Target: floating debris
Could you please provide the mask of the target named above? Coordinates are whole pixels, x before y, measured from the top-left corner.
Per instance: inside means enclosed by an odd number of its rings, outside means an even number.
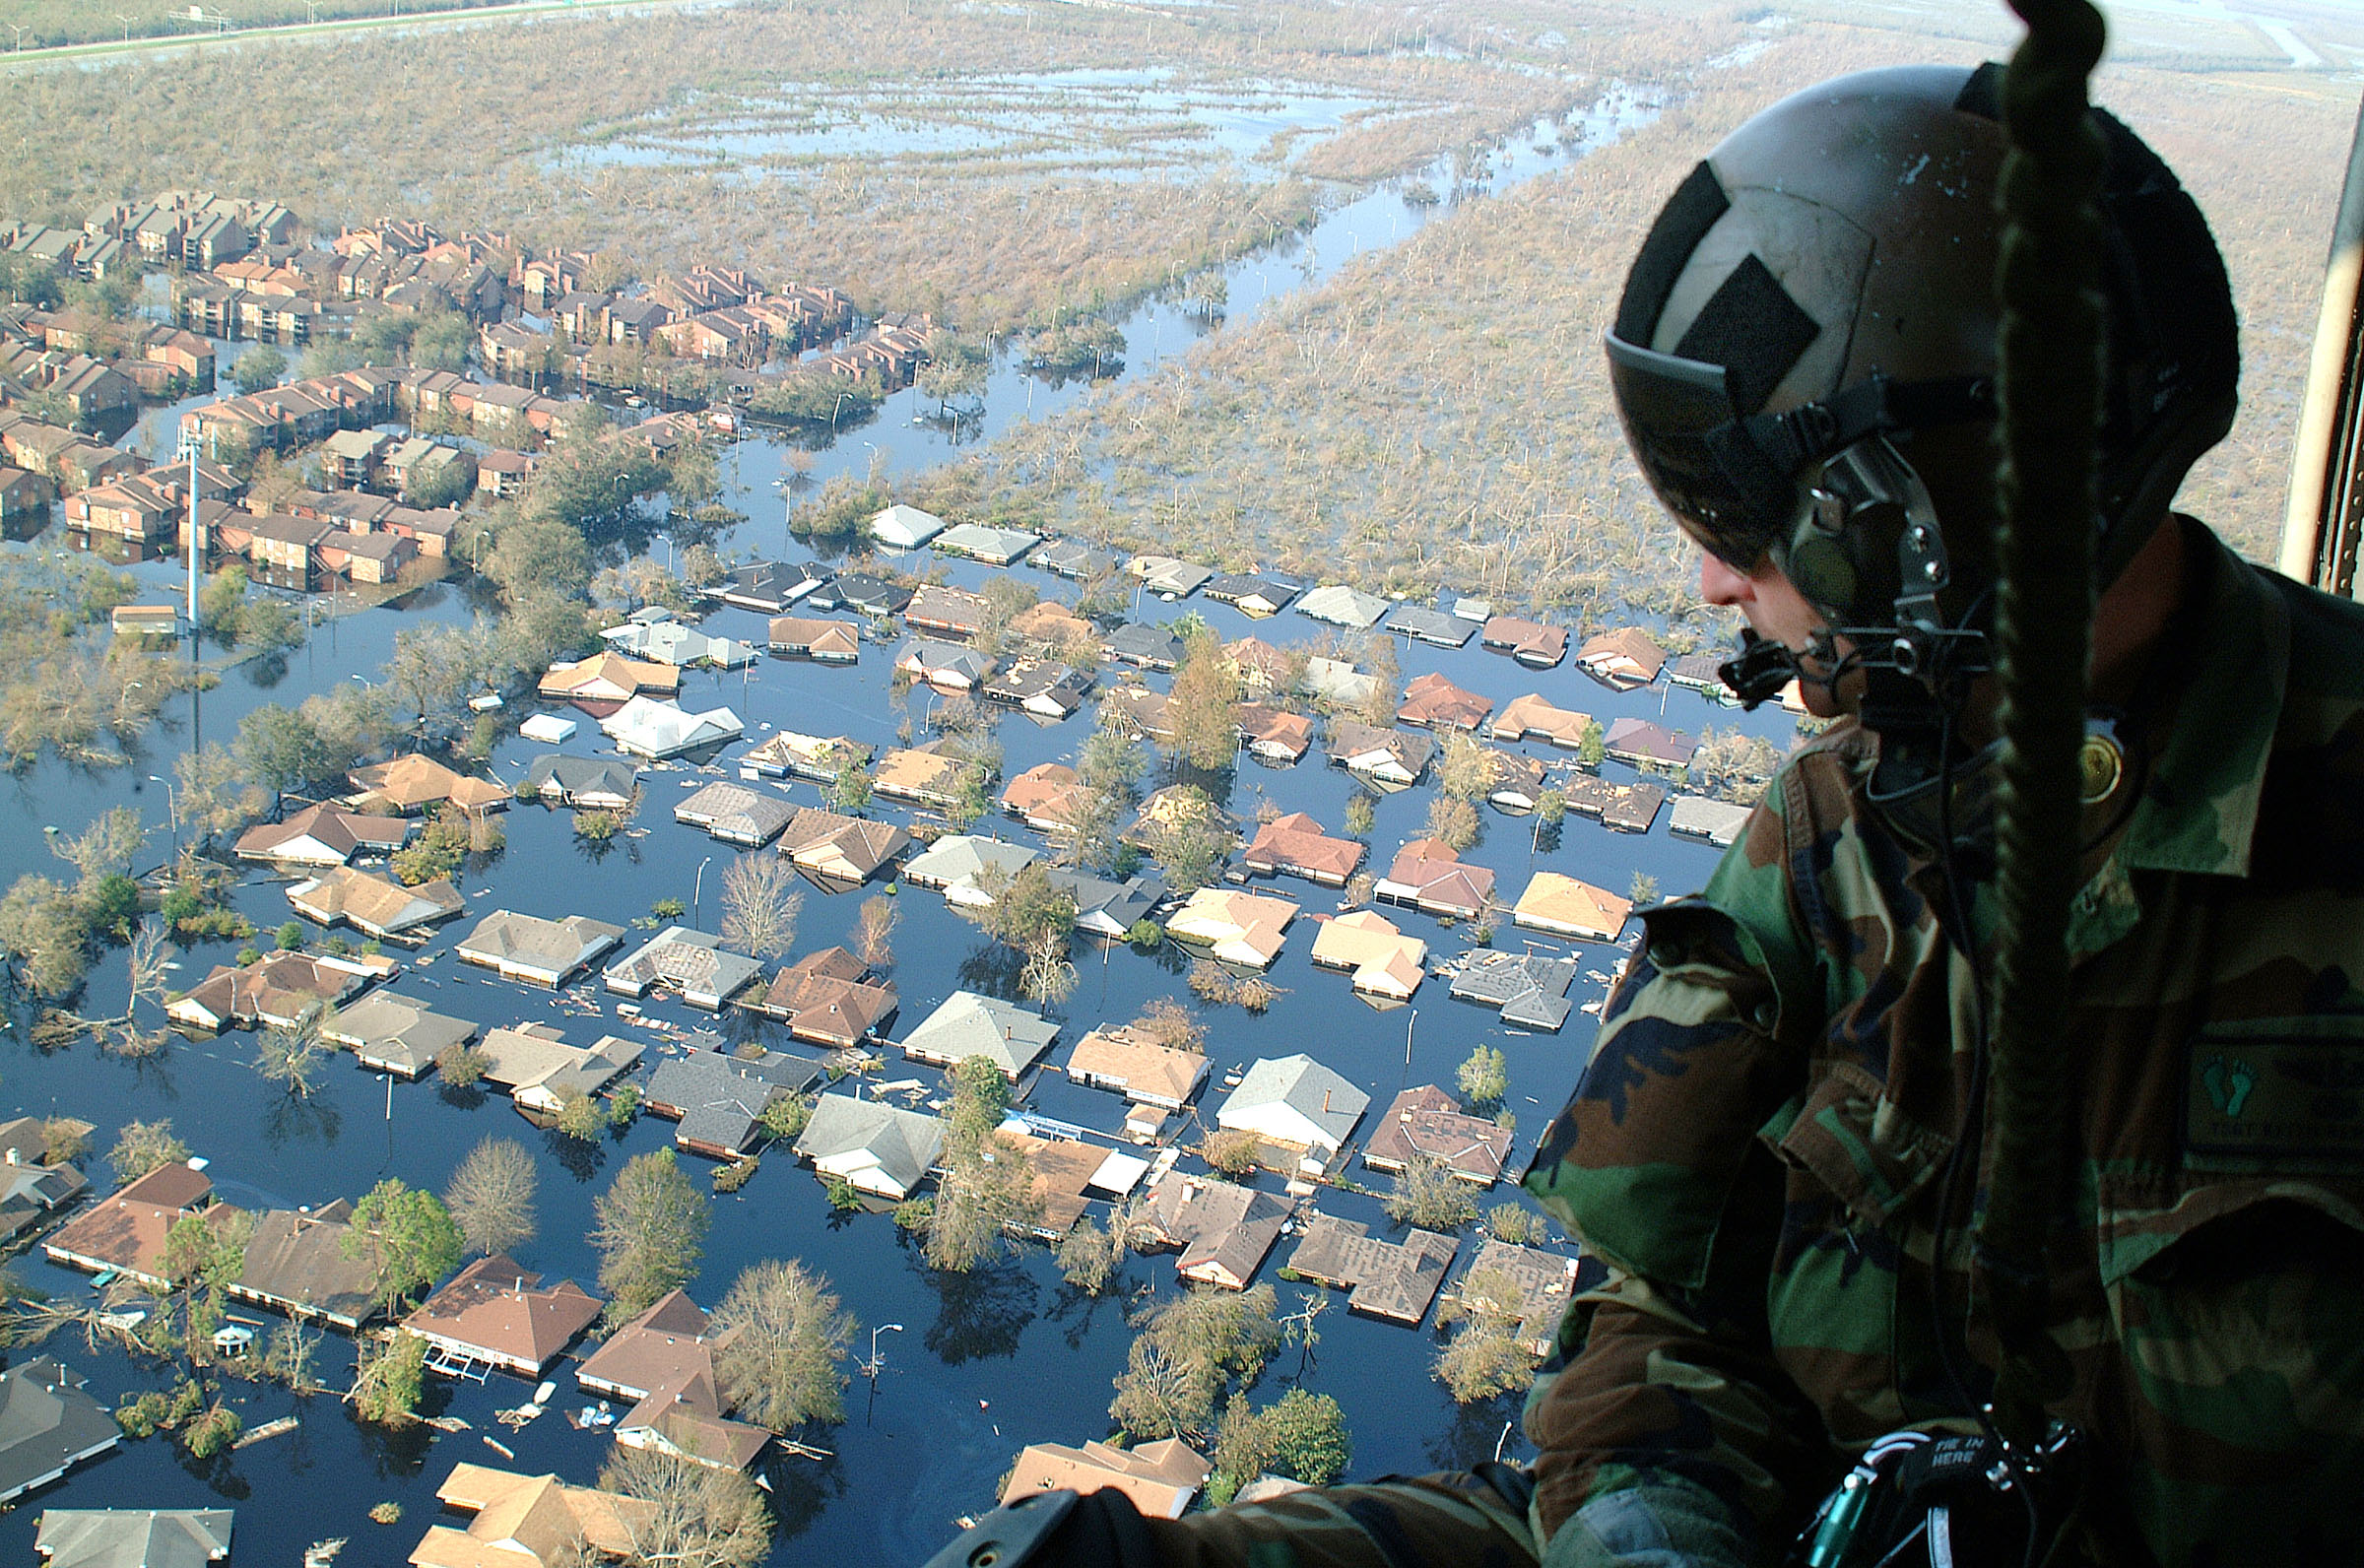
[[[233,1449],[242,1449],[296,1429],[299,1423],[297,1417],[291,1415],[269,1421],[246,1432],[231,1445]],[[336,1546],[343,1545],[341,1540],[330,1547],[331,1556]],[[311,1553],[307,1551],[306,1558],[307,1564],[311,1559]]]
[[[481,1441],[505,1458],[513,1461],[515,1457],[514,1451],[489,1435],[481,1435]]]
[[[303,1558],[304,1568],[326,1568],[347,1543],[347,1537],[335,1537],[315,1542],[305,1549]]]

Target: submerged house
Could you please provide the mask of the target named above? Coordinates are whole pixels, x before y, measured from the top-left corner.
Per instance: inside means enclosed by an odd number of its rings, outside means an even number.
[[[1129,1025],[1105,1025],[1088,1032],[1075,1047],[1065,1068],[1069,1078],[1092,1087],[1119,1092],[1128,1100],[1176,1111],[1195,1096],[1210,1074],[1205,1055],[1158,1044]]]
[[[1509,1155],[1513,1134],[1490,1118],[1470,1115],[1443,1088],[1431,1084],[1409,1087],[1397,1095],[1369,1135],[1361,1158],[1366,1168],[1398,1174],[1417,1159],[1434,1160],[1455,1176],[1484,1189],[1500,1178]]]
[[[414,1079],[434,1066],[445,1051],[474,1039],[480,1027],[471,1020],[439,1015],[425,1001],[380,990],[342,1010],[321,1024],[321,1039],[353,1051],[361,1066]]]
[[[437,879],[412,887],[351,867],[337,866],[319,877],[288,886],[286,897],[296,912],[326,927],[344,922],[371,937],[401,941],[425,941],[425,928],[463,912],[462,897],[448,879]]]
[[[636,695],[601,722],[601,729],[625,752],[661,760],[705,747],[718,746],[738,738],[744,731],[743,721],[727,706],[690,714],[673,703]]]
[[[819,1174],[840,1178],[859,1192],[901,1203],[926,1177],[942,1152],[945,1124],[938,1118],[841,1094],[822,1094],[794,1146],[796,1154],[811,1160]]]
[[[495,969],[503,979],[554,989],[622,943],[624,928],[572,914],[555,921],[499,909],[487,917],[456,946],[457,955],[464,961]]]
[[[847,1050],[878,1036],[894,1016],[898,1006],[897,989],[890,983],[869,981],[867,964],[840,946],[813,952],[778,972],[761,998],[746,1003],[750,1010],[786,1022],[793,1037]]]
[[[165,1003],[166,1015],[175,1023],[189,1028],[217,1032],[235,1026],[296,1026],[327,1005],[340,1003],[396,968],[390,959],[361,955],[351,958],[295,951],[276,951],[263,954],[254,963],[239,967],[218,965],[197,986]]]
[[[774,838],[797,817],[799,808],[780,797],[729,781],[718,781],[700,788],[675,805],[675,820],[702,828],[713,838],[750,848],[758,847]]]
[[[1153,1244],[1178,1251],[1177,1273],[1181,1277],[1233,1290],[1245,1290],[1279,1239],[1289,1212],[1288,1206],[1273,1196],[1244,1186],[1170,1169],[1150,1187],[1141,1217],[1142,1227]]]
[[[1038,1014],[999,999],[966,991],[954,991],[900,1043],[906,1058],[948,1069],[972,1056],[985,1056],[1014,1082],[1047,1054],[1058,1037],[1058,1025]]]
[[[720,1396],[714,1362],[715,1354],[729,1343],[729,1333],[713,1334],[707,1314],[677,1288],[615,1331],[576,1369],[576,1382],[586,1392],[627,1404],[613,1429],[619,1445],[652,1449],[720,1469],[745,1470],[758,1458],[773,1436],[767,1429],[728,1417]]]
[[[620,1559],[633,1555],[655,1521],[657,1503],[560,1482],[554,1473],[530,1476],[462,1462],[435,1492],[443,1508],[474,1516],[464,1529],[432,1524],[408,1557],[412,1568],[564,1568],[586,1557]]]
[[[677,1122],[676,1146],[716,1159],[735,1159],[746,1153],[761,1133],[760,1119],[774,1103],[809,1089],[823,1077],[820,1063],[780,1052],[749,1059],[706,1050],[695,1050],[661,1062],[643,1096],[644,1109]]]
[[[598,1319],[605,1303],[565,1278],[544,1287],[541,1274],[525,1269],[502,1252],[473,1261],[403,1321],[403,1331],[427,1342],[430,1369],[443,1370],[488,1365],[536,1380]]]
[[[1551,1033],[1562,1026],[1573,1007],[1566,996],[1578,973],[1576,960],[1531,952],[1486,951],[1474,954],[1470,962],[1454,977],[1449,995],[1500,1011],[1506,1025]]]
[[[201,1568],[230,1554],[235,1517],[231,1509],[115,1509],[90,1510],[47,1508],[40,1515],[33,1547],[45,1568]]]
[[[1349,971],[1354,990],[1390,1001],[1408,1001],[1424,978],[1425,942],[1403,934],[1395,925],[1373,910],[1358,910],[1319,922],[1310,960],[1317,966]]]
[[[358,854],[389,855],[404,846],[415,825],[398,816],[373,816],[350,811],[324,803],[296,812],[278,823],[259,824],[240,834],[233,851],[242,860],[304,866],[343,866]]]
[[[1493,720],[1488,731],[1492,740],[1514,743],[1536,738],[1555,747],[1572,751],[1579,748],[1593,719],[1583,712],[1560,708],[1538,693],[1529,693],[1513,699]]]
[[[1145,1518],[1178,1519],[1187,1511],[1212,1472],[1211,1462],[1179,1438],[1169,1437],[1127,1448],[1089,1439],[1080,1447],[1046,1443],[1026,1446],[1018,1456],[1000,1496],[1005,1507],[1042,1491],[1065,1489],[1085,1494],[1107,1488],[1122,1492]]]
[[[1417,1326],[1436,1297],[1459,1248],[1453,1236],[1412,1227],[1400,1243],[1370,1236],[1368,1224],[1316,1212],[1287,1263],[1288,1272],[1348,1292],[1348,1311],[1408,1326]]]
[[[1357,840],[1331,838],[1310,815],[1300,812],[1283,815],[1262,825],[1254,838],[1241,853],[1242,862],[1252,872],[1268,876],[1290,875],[1333,887],[1344,886],[1360,864],[1367,848]]]
[[[39,1354],[0,1373],[0,1505],[65,1475],[69,1470],[116,1447],[123,1435],[110,1412],[86,1391],[86,1381],[52,1356]]]
[[[947,833],[903,864],[902,880],[912,885],[941,890],[949,903],[960,906],[989,907],[995,896],[988,887],[1002,886],[1039,857],[1037,851],[1029,846],[978,835]]]
[[[1432,673],[1416,677],[1410,683],[1397,715],[1399,722],[1421,728],[1477,733],[1483,727],[1494,706],[1490,699],[1458,686],[1441,674]]]
[[[554,805],[577,809],[619,811],[629,806],[638,788],[636,771],[629,762],[615,757],[593,758],[545,753],[532,758],[520,794]]]
[[[1654,682],[1666,662],[1665,650],[1643,630],[1629,627],[1596,635],[1585,642],[1577,654],[1577,665],[1595,679],[1618,690],[1631,690]]]
[[[484,1079],[507,1090],[522,1113],[556,1118],[571,1095],[595,1096],[639,1062],[642,1047],[635,1041],[620,1036],[602,1036],[586,1049],[565,1044],[561,1031],[548,1024],[531,1023],[494,1029],[486,1033],[481,1049],[488,1059]]]
[[[1253,1132],[1263,1143],[1303,1153],[1302,1165],[1322,1168],[1344,1145],[1370,1103],[1367,1093],[1313,1058],[1301,1053],[1284,1058],[1257,1060],[1217,1112],[1216,1121],[1221,1130]]]
[[[1427,767],[1435,751],[1435,743],[1425,736],[1377,727],[1347,719],[1332,719],[1326,746],[1331,762],[1384,785],[1400,788],[1415,783]]]
[[[1613,942],[1631,915],[1632,901],[1558,873],[1537,871],[1514,907],[1513,918],[1518,926],[1598,942]]]
[[[825,881],[853,885],[867,881],[895,860],[911,843],[909,832],[897,824],[843,816],[817,808],[801,808],[779,836],[779,851],[800,869]]]
[[[638,998],[659,989],[677,994],[685,1004],[714,1012],[757,978],[763,965],[757,959],[723,948],[721,937],[676,925],[665,929],[603,972],[603,984],[608,992]]]
[[[858,663],[860,655],[859,629],[854,623],[835,620],[790,617],[773,618],[768,624],[767,648],[776,656],[808,659],[821,663],[848,665]]]
[[[1298,906],[1288,900],[1217,888],[1203,888],[1192,893],[1182,908],[1166,920],[1166,933],[1179,941],[1206,947],[1216,960],[1257,969],[1268,969],[1281,952],[1287,928],[1298,913]]]

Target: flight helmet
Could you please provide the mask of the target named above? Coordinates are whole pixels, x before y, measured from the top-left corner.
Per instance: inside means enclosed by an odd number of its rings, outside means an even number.
[[[1699,545],[1744,572],[1770,558],[1838,628],[1896,626],[1914,595],[1947,626],[1975,628],[1986,621],[1994,577],[1997,192],[2005,145],[1997,102],[2001,66],[1889,68],[1841,77],[1797,94],[1750,118],[1693,169],[1662,211],[1633,262],[1607,346],[1613,393],[1630,446],[1654,490]],[[2107,149],[2103,196],[2107,360],[2101,450],[2097,584],[2108,584],[2162,518],[2190,465],[2230,428],[2238,371],[2237,328],[2224,267],[2200,210],[2156,154],[2115,117],[2094,109]]]

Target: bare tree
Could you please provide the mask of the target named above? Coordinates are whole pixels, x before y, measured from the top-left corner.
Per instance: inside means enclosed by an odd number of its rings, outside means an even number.
[[[757,958],[773,958],[785,952],[793,944],[804,897],[791,863],[783,856],[756,850],[737,857],[726,869],[721,880],[722,935],[727,945]]]
[[[85,883],[127,871],[140,848],[147,831],[137,812],[127,807],[116,807],[102,814],[82,833],[70,838],[53,834],[49,839],[53,854],[72,865]]]
[[[856,953],[873,970],[885,970],[892,966],[891,936],[899,920],[899,908],[895,901],[883,894],[873,894],[862,903],[856,935]]]
[[[312,1078],[326,1050],[320,1035],[331,1007],[325,1004],[307,1010],[293,1022],[271,1025],[260,1035],[254,1067],[260,1075],[282,1085],[291,1095],[306,1099],[314,1086]]]
[[[749,1568],[763,1557],[769,1548],[770,1519],[759,1493],[746,1475],[651,1449],[618,1447],[600,1474],[600,1490],[646,1501],[651,1509],[618,1514],[631,1539],[626,1568]]]
[[[488,1136],[471,1150],[454,1172],[443,1199],[469,1249],[488,1255],[505,1251],[532,1239],[535,1233],[537,1174],[532,1154],[516,1142]]]
[[[165,1165],[185,1161],[189,1156],[188,1147],[173,1134],[170,1119],[160,1119],[154,1122],[131,1121],[122,1125],[107,1157],[119,1183],[126,1185]]]

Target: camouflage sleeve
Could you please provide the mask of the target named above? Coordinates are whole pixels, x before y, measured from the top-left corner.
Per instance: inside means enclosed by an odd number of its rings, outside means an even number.
[[[1609,1270],[1608,1281],[1573,1302],[1528,1406],[1528,1431],[1538,1446],[1536,1520],[1547,1537],[1583,1509],[1587,1535],[1598,1535],[1599,1499],[1633,1492],[1672,1524],[1750,1555],[1830,1473],[1818,1418],[1771,1356],[1765,1295],[1783,1213],[1780,1165],[1757,1134],[1797,1093],[1805,1052],[1781,1043],[1818,1012],[1811,967],[1789,932],[1778,855],[1763,855],[1762,833],[1735,849],[1709,898],[1673,905],[1649,917],[1645,946],[1609,1010],[1593,1060],[1546,1139],[1527,1185]],[[1554,1548],[1552,1562],[1614,1561],[1618,1554],[1565,1556]],[[1778,841],[1778,817],[1760,812],[1757,825]],[[1696,1547],[1689,1560],[1719,1561]]]

